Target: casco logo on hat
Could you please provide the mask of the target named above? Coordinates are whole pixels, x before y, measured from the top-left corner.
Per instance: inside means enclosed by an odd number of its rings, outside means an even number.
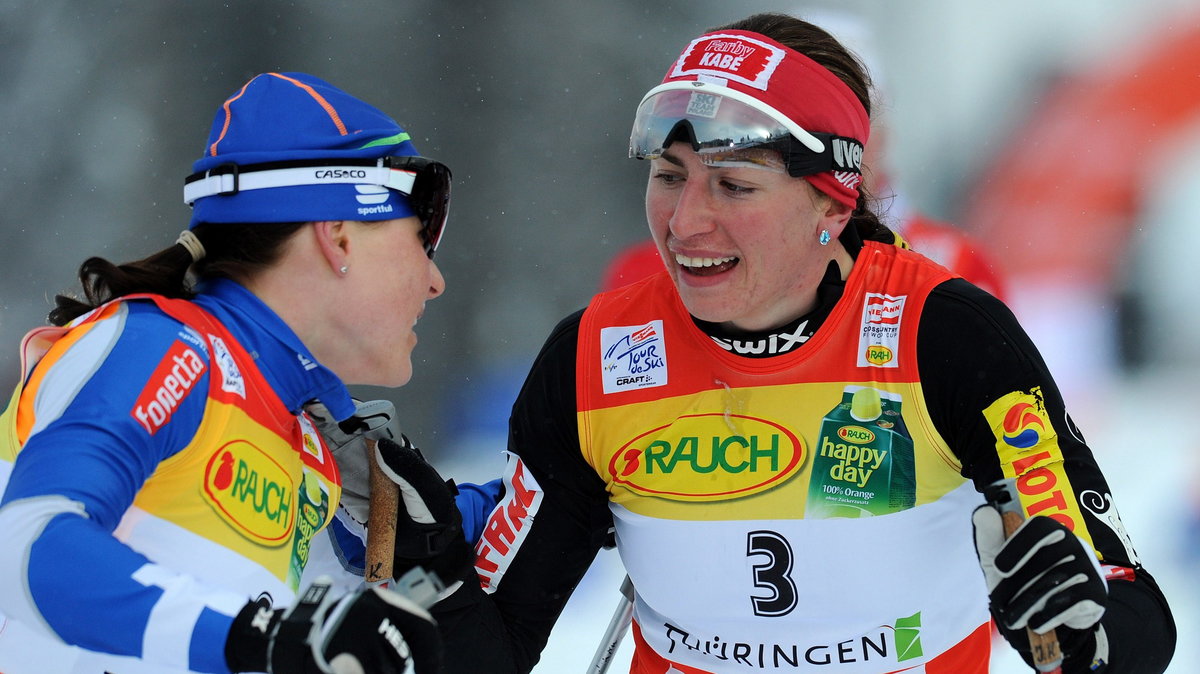
[[[192,165],[196,173],[185,188],[185,198],[193,207],[191,228],[200,223],[297,222],[340,219],[373,220],[407,217],[416,214],[405,191],[385,188],[372,167],[358,168],[352,164],[376,158],[420,155],[403,129],[382,111],[316,77],[302,73],[263,73],[249,80],[217,109],[203,157]]]

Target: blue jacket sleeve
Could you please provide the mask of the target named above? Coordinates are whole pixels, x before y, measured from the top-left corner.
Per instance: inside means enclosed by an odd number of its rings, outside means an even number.
[[[94,323],[62,353],[54,352],[40,363],[22,397],[31,402],[32,429],[14,463],[0,505],[0,531],[7,542],[0,549],[0,610],[28,624],[45,626],[66,643],[105,653],[153,659],[168,651],[170,664],[199,671],[227,672],[223,654],[224,641],[232,618],[228,608],[240,600],[235,593],[204,585],[161,565],[113,536],[144,483],[164,461],[189,444],[205,411],[208,381],[204,376],[172,390],[172,400],[162,399],[151,422],[138,405],[147,403],[145,388],[173,344],[196,337],[177,322],[144,306],[126,306],[115,316]]]
[[[464,535],[467,541],[473,543],[478,540],[490,514],[499,502],[503,492],[503,481],[498,478],[480,485],[467,483],[457,485],[459,493],[456,497],[456,503],[462,514]]]

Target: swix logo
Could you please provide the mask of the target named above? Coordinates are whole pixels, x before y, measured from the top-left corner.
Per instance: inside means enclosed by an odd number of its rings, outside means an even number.
[[[831,142],[833,153],[834,162],[838,167],[846,169],[852,169],[856,172],[861,172],[861,162],[864,150],[861,144],[851,139],[843,138],[833,138]],[[853,187],[857,185],[846,185],[849,187]]]
[[[498,504],[491,514],[476,548],[475,568],[482,587],[488,593],[495,592],[504,574],[519,550],[540,507],[544,496],[543,491],[517,455],[509,454],[504,481],[506,499]]]
[[[670,76],[675,77],[700,74],[715,75],[766,91],[769,79],[786,54],[782,49],[744,36],[728,34],[718,34],[698,38],[689,45],[677,61]]]
[[[694,501],[716,501],[747,496],[778,485],[798,471],[804,460],[805,448],[802,440],[784,426],[766,419],[722,413],[683,415],[670,424],[641,433],[626,443],[611,456],[608,468],[614,482],[637,492],[673,500]]]
[[[886,325],[891,325],[899,323],[906,296],[894,297],[886,295],[872,293],[867,295],[864,310],[864,318],[867,323]]]
[[[218,513],[238,531],[252,540],[269,545],[279,545],[290,539],[296,515],[294,505],[296,498],[293,477],[271,456],[246,440],[234,440],[221,447],[211,455],[205,469],[203,488],[205,499]]]
[[[169,421],[183,399],[192,391],[195,384],[207,369],[207,365],[193,348],[177,340],[172,345],[150,378],[130,413],[152,436]]]
[[[807,320],[801,322],[791,333],[783,332],[770,335],[762,339],[742,341],[712,336],[713,341],[726,350],[741,355],[773,355],[786,353],[809,339],[809,335],[804,334],[808,324]]]

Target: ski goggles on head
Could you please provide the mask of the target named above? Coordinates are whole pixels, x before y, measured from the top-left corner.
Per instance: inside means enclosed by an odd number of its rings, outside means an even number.
[[[335,158],[319,160],[294,160],[242,165],[226,163],[185,178],[184,201],[198,211],[208,210],[217,222],[270,222],[343,219],[368,221],[417,216],[422,226],[420,233],[425,253],[432,259],[443,235],[448,215],[451,179],[450,169],[439,162],[419,156],[387,156],[378,158]],[[232,197],[227,203],[196,202],[210,197]],[[277,194],[265,191],[280,188]]]
[[[699,81],[667,82],[652,89],[644,96],[637,110],[630,141],[629,157],[641,159],[658,159],[672,142],[687,141],[706,165],[749,164],[772,168],[772,161],[761,153],[746,152],[753,149],[773,150],[780,153],[781,169],[784,165],[789,175],[797,177],[838,170],[859,173],[863,148],[859,141],[826,133],[808,131],[762,101],[733,88]]]

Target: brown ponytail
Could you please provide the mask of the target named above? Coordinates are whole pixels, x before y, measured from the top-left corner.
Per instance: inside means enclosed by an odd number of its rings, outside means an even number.
[[[283,245],[304,223],[276,223],[220,224],[204,223],[194,228],[193,233],[203,246],[205,255],[194,263],[192,252],[180,242],[140,260],[117,265],[101,257],[91,257],[84,261],[78,272],[82,287],[83,299],[63,294],[55,296],[55,307],[48,313],[48,321],[53,325],[62,325],[111,300],[135,293],[150,293],[172,298],[190,299],[194,297],[193,280],[222,277],[238,281],[244,281],[275,262],[283,252]]]

